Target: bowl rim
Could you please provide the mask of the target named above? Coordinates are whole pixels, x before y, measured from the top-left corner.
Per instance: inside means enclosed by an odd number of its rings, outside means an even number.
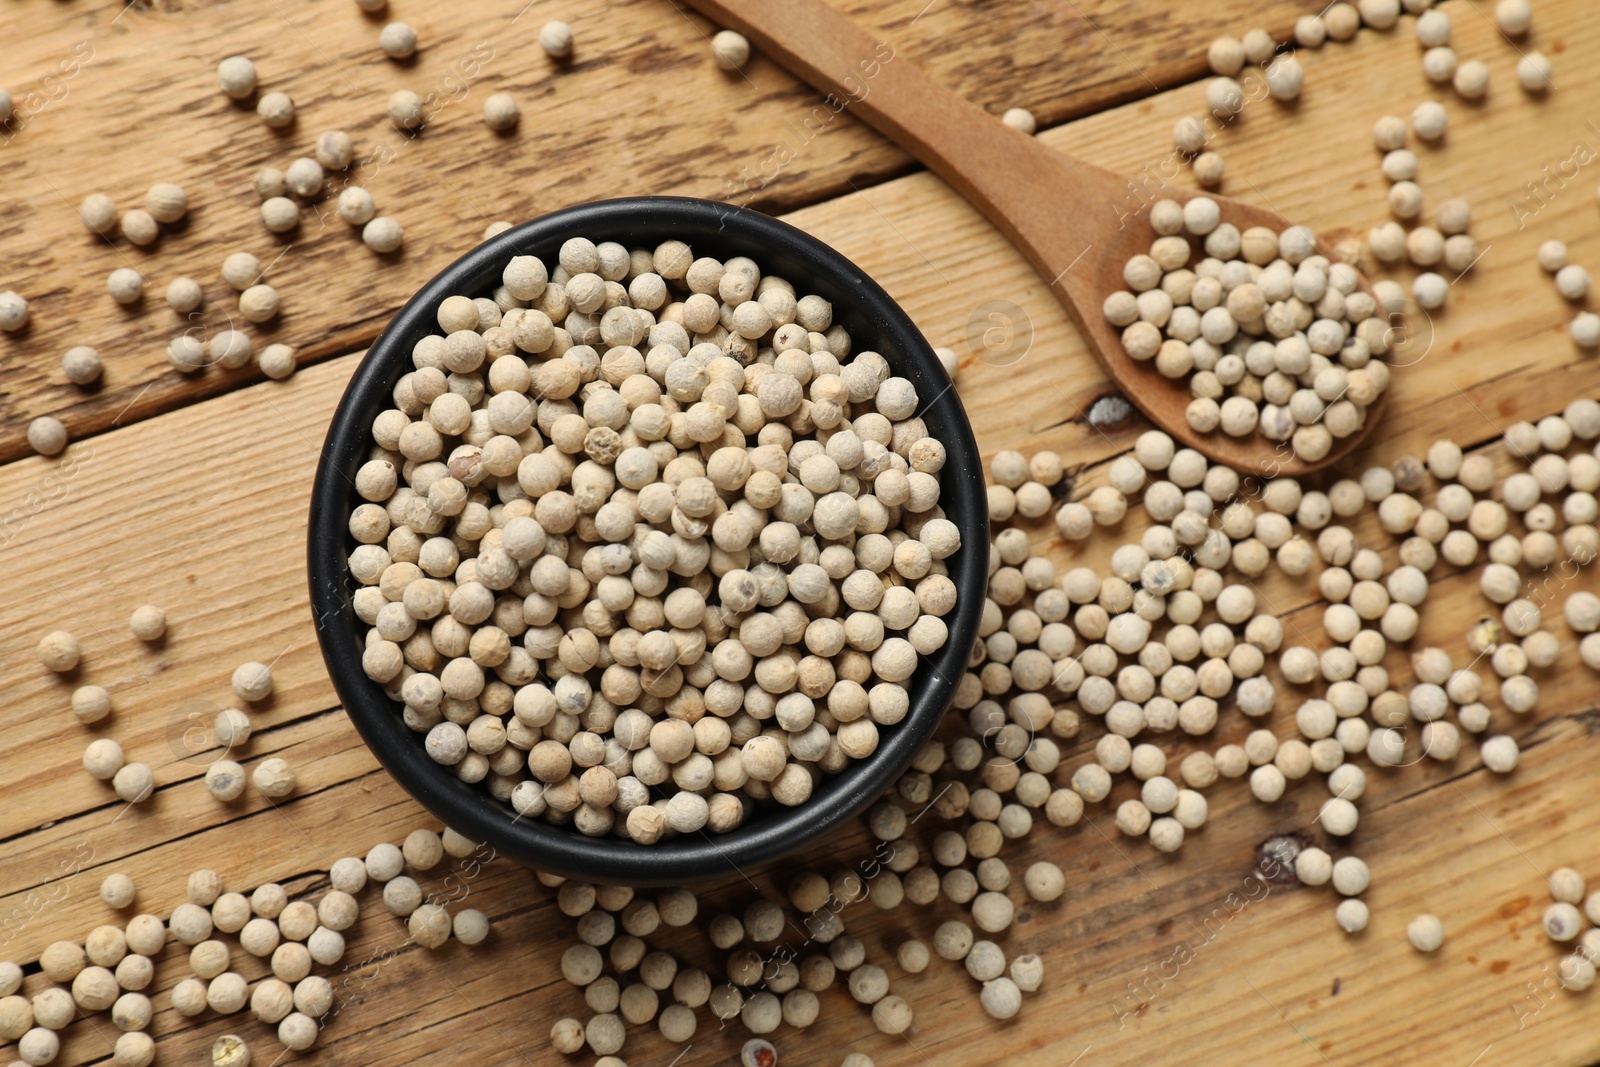
[[[837,250],[787,222],[737,206],[689,197],[646,196],[594,201],[541,215],[478,244],[439,273],[406,302],[372,344],[355,371],[331,419],[313,484],[307,538],[310,602],[323,658],[344,710],[375,758],[404,789],[443,824],[529,867],[566,877],[643,886],[706,880],[764,865],[813,842],[877,800],[932,733],[953,699],[977,636],[987,584],[988,516],[981,457],[971,428],[950,381],[925,338],[887,292]],[[958,603],[946,617],[948,642],[933,656],[921,656],[911,683],[911,708],[901,722],[883,730],[875,753],[821,779],[810,800],[794,808],[765,807],[737,829],[721,835],[702,831],[644,847],[614,836],[590,837],[540,819],[523,819],[480,784],[468,784],[426,755],[419,736],[398,721],[399,704],[366,676],[360,662],[366,627],[354,616],[347,516],[356,501],[352,478],[372,447],[370,426],[377,412],[392,406],[392,386],[408,368],[415,339],[438,330],[434,309],[445,296],[486,294],[498,284],[503,265],[515,255],[537,254],[550,263],[561,240],[577,235],[639,247],[675,237],[724,258],[730,245],[754,248],[763,262],[804,263],[809,270],[774,269],[786,277],[807,277],[808,291],[849,296],[842,313],[854,340],[870,338],[898,374],[935,393],[917,412],[947,447],[939,504],[961,532],[962,547],[947,560]]]

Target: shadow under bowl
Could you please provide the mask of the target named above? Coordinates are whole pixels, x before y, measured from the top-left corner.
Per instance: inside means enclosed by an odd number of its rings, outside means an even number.
[[[921,333],[884,290],[845,257],[812,236],[766,215],[712,201],[673,197],[637,197],[595,202],[547,214],[489,239],[446,268],[407,303],[378,337],[357,369],[332,419],[315,479],[309,522],[308,561],[311,605],[326,666],[349,718],[380,763],[427,811],[458,832],[528,866],[569,878],[644,886],[707,880],[767,864],[821,838],[874,802],[903,770],[947,710],[976,638],[987,581],[987,505],[980,453],[954,388]],[[393,406],[392,388],[409,369],[415,342],[439,330],[434,311],[446,296],[490,296],[511,257],[532,254],[553,265],[562,241],[575,236],[652,249],[669,238],[687,242],[697,256],[744,257],[833,303],[834,319],[848,330],[858,349],[880,351],[895,373],[913,382],[922,401],[918,414],[947,450],[939,504],[961,533],[962,547],[945,561],[957,590],[957,606],[946,618],[949,641],[935,655],[922,657],[910,683],[910,711],[900,723],[883,728],[876,753],[820,780],[808,802],[790,809],[764,802],[734,832],[685,834],[645,847],[616,836],[586,837],[570,827],[517,816],[511,807],[427,756],[420,735],[403,725],[399,704],[362,670],[365,626],[354,614],[348,556],[354,547],[347,518],[361,500],[354,487],[355,474],[373,449],[371,427],[378,413]]]

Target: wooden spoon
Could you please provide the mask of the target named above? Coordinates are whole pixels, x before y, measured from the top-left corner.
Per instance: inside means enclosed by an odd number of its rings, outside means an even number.
[[[1312,463],[1299,458],[1288,446],[1254,433],[1240,438],[1192,430],[1184,415],[1191,397],[1185,379],[1165,379],[1150,363],[1131,360],[1101,308],[1107,294],[1125,287],[1121,268],[1132,255],[1147,252],[1154,237],[1148,223],[1148,205],[1159,197],[1184,201],[1201,193],[1170,186],[1142,189],[1124,176],[1047,147],[931,81],[922,71],[820,0],[686,0],[704,15],[747,36],[771,58],[827,95],[835,111],[841,105],[917,158],[971,202],[1024,253],[1070,314],[1094,355],[1123,392],[1151,421],[1178,440],[1229,467],[1266,476],[1298,476],[1331,464],[1352,451],[1381,418],[1383,397],[1369,407],[1363,428],[1334,443],[1327,456]],[[1275,210],[1216,196],[1223,218],[1240,228],[1265,225],[1277,233],[1291,224]]]

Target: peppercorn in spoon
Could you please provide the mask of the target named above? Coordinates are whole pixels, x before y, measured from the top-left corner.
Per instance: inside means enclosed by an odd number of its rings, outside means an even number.
[[[1108,375],[1154,424],[1215,461],[1268,477],[1301,475],[1331,464],[1354,449],[1379,419],[1389,367],[1376,358],[1388,347],[1389,327],[1356,271],[1318,256],[1313,235],[1268,208],[1173,187],[1161,188],[1153,204],[1142,201],[1124,176],[1049,148],[932,82],[924,73],[821,0],[688,0],[701,13],[750,37],[773,59],[852,111],[946,180],[1018,247],[1050,285]],[[1213,265],[1191,271],[1196,241]],[[1229,342],[1248,335],[1261,338],[1248,346]]]

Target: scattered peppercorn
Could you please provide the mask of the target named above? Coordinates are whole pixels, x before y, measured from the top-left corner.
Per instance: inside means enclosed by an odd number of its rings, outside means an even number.
[[[750,58],[750,44],[742,34],[732,30],[721,30],[711,40],[711,52],[719,67],[731,72],[740,70]]]
[[[572,54],[574,43],[573,30],[566,22],[552,21],[545,24],[539,31],[538,40],[541,47],[551,56],[557,59],[566,59]]]

